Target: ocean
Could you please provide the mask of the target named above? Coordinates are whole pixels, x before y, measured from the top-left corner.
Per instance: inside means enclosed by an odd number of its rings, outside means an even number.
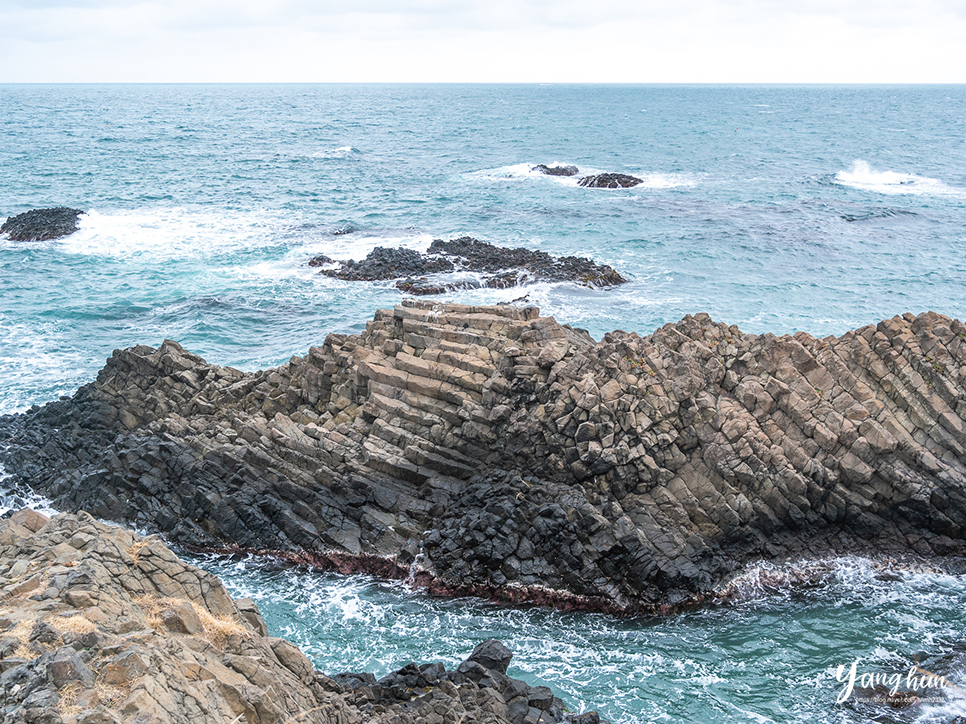
[[[966,86],[265,85],[0,85],[0,217],[61,204],[86,210],[79,232],[65,239],[27,244],[0,237],[0,415],[57,399],[93,378],[113,349],[174,339],[211,361],[248,370],[277,365],[335,332],[359,332],[373,313],[402,299],[392,282],[342,282],[306,265],[313,255],[359,260],[376,246],[427,248],[432,240],[468,235],[500,245],[591,257],[631,279],[621,287],[597,290],[562,283],[454,292],[444,298],[471,303],[526,302],[599,338],[612,328],[646,333],[699,311],[749,332],[836,334],[911,310],[966,318]],[[482,637],[501,637],[515,653],[516,675],[553,687],[577,711],[595,706],[613,722],[666,721],[776,722],[941,721],[966,713],[966,699],[955,692],[907,710],[838,701],[837,667],[905,674],[914,658],[966,686],[966,580],[928,571],[885,571],[870,562],[846,557],[821,563],[821,579],[811,589],[776,590],[758,585],[751,571],[742,602],[651,621],[430,598],[403,585],[280,567],[270,562],[205,558],[197,562],[223,576],[234,592],[256,597],[273,632],[298,642],[324,672],[369,669],[383,674],[412,660],[460,661]],[[537,164],[573,164],[584,174],[619,171],[644,179],[638,187],[618,190],[580,188],[576,178],[544,176],[532,169]]]

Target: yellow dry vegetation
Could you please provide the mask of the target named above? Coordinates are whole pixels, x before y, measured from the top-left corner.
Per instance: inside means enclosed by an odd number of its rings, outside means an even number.
[[[74,633],[83,634],[93,632],[97,628],[95,624],[81,614],[76,614],[71,616],[57,617],[51,617],[43,620],[43,622],[49,624],[60,633]],[[14,656],[31,660],[39,656],[36,650],[29,647],[29,637],[34,627],[39,621],[25,620],[19,622],[11,629],[3,633],[4,637],[15,637],[21,644],[15,652]]]
[[[138,565],[139,561],[139,554],[141,550],[149,545],[148,541],[142,540],[136,542],[128,548],[127,552],[133,560],[134,565]]]
[[[78,692],[81,688],[80,684],[76,682],[71,682],[57,691],[60,697],[58,705],[61,716],[66,718],[78,714],[82,711],[81,707],[77,705],[77,696]]]
[[[160,633],[166,633],[166,629],[162,619],[162,613],[188,602],[197,614],[203,626],[203,638],[217,648],[223,648],[232,635],[238,635],[249,639],[252,635],[250,631],[233,618],[225,616],[215,616],[205,608],[194,602],[183,599],[151,596],[145,596],[134,600],[145,614],[147,622],[154,630]]]
[[[19,641],[20,645],[13,654],[16,657],[22,658],[30,660],[37,658],[39,654],[32,650],[28,647],[29,637],[34,625],[34,621],[21,621],[8,631],[4,632],[4,636],[13,637]]]
[[[111,709],[119,708],[126,700],[130,693],[129,687],[122,687],[110,685],[98,680],[94,688],[97,695],[97,702]]]
[[[93,632],[97,629],[96,625],[82,614],[76,614],[74,615],[59,617],[52,619],[48,619],[47,623],[51,625],[61,633],[71,633],[84,634]]]

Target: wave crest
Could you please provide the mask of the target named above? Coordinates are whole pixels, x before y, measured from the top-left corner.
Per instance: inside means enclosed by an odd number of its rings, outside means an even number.
[[[888,194],[907,194],[943,196],[957,198],[966,198],[966,190],[952,187],[937,179],[893,171],[876,171],[865,161],[856,159],[850,170],[837,172],[834,178],[837,183],[854,188]]]

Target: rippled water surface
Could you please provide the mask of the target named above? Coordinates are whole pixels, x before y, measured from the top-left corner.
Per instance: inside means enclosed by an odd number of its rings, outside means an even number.
[[[966,315],[966,86],[781,87],[627,86],[0,86],[0,217],[39,207],[66,205],[87,210],[76,235],[46,243],[17,243],[0,236],[0,415],[44,403],[91,380],[114,348],[174,339],[214,362],[250,369],[279,364],[335,331],[360,331],[374,310],[400,301],[393,283],[353,284],[323,277],[305,263],[313,255],[359,259],[378,245],[426,249],[433,239],[470,235],[498,244],[586,256],[613,266],[631,280],[622,287],[598,291],[567,284],[453,293],[453,300],[491,303],[520,297],[598,337],[614,327],[644,333],[698,311],[751,332],[834,334],[907,311]],[[234,591],[257,597],[274,633],[292,637],[325,669],[391,670],[413,659],[458,662],[484,636],[498,636],[514,648],[518,675],[553,686],[577,709],[595,705],[615,721],[751,721],[770,722],[947,721],[963,699],[897,711],[836,704],[836,666],[857,660],[870,671],[907,670],[913,656],[966,685],[962,660],[966,587],[960,577],[905,572],[890,582],[864,562],[841,561],[825,585],[796,595],[755,595],[747,602],[652,622],[431,599],[406,587],[228,560],[203,562],[228,580]],[[627,190],[580,189],[575,179],[539,175],[534,164],[573,163],[585,174],[608,171],[637,175],[644,183]]]
[[[864,560],[846,558],[828,563],[829,573],[818,587],[794,593],[766,593],[749,580],[746,602],[658,619],[621,620],[606,616],[498,606],[471,599],[446,600],[413,592],[403,584],[278,567],[252,560],[194,559],[222,578],[234,595],[255,597],[272,631],[297,643],[321,670],[332,674],[347,670],[387,673],[413,661],[441,660],[454,667],[485,637],[501,638],[515,654],[510,673],[533,684],[551,685],[575,712],[595,708],[614,722],[865,722],[886,712],[884,721],[938,723],[957,715],[966,716],[966,698],[949,688],[935,703],[927,702],[906,710],[836,701],[845,683],[836,679],[837,667],[859,661],[857,671],[907,675],[915,657],[929,670],[961,682],[966,671],[965,585],[958,577],[919,573],[884,574]]]

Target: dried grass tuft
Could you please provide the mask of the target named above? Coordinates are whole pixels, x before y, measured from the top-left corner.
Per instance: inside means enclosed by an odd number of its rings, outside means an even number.
[[[203,638],[217,648],[224,648],[230,636],[237,635],[247,639],[252,637],[252,633],[238,621],[230,617],[216,617],[205,608],[194,602],[189,602],[184,599],[150,596],[146,596],[141,598],[135,599],[135,603],[141,608],[145,615],[148,624],[156,631],[160,633],[167,633],[162,617],[163,613],[185,603],[189,603],[197,614],[203,626]]]
[[[14,657],[32,660],[36,658],[40,655],[29,647],[29,637],[35,622],[31,621],[21,621],[9,630],[3,633],[3,637],[13,637],[21,643],[13,653]]]
[[[150,544],[144,540],[140,540],[131,545],[128,549],[127,552],[131,557],[135,566],[139,564],[139,552]]]
[[[81,685],[76,682],[71,682],[58,691],[60,698],[58,705],[61,716],[66,717],[73,716],[80,713],[82,709],[77,703],[77,694],[81,689]]]
[[[97,630],[97,626],[82,614],[68,616],[55,618],[47,621],[61,633],[67,633],[86,634]]]
[[[97,696],[98,703],[103,705],[110,709],[117,709],[126,701],[130,693],[129,688],[110,685],[100,681],[95,684],[94,690]]]

